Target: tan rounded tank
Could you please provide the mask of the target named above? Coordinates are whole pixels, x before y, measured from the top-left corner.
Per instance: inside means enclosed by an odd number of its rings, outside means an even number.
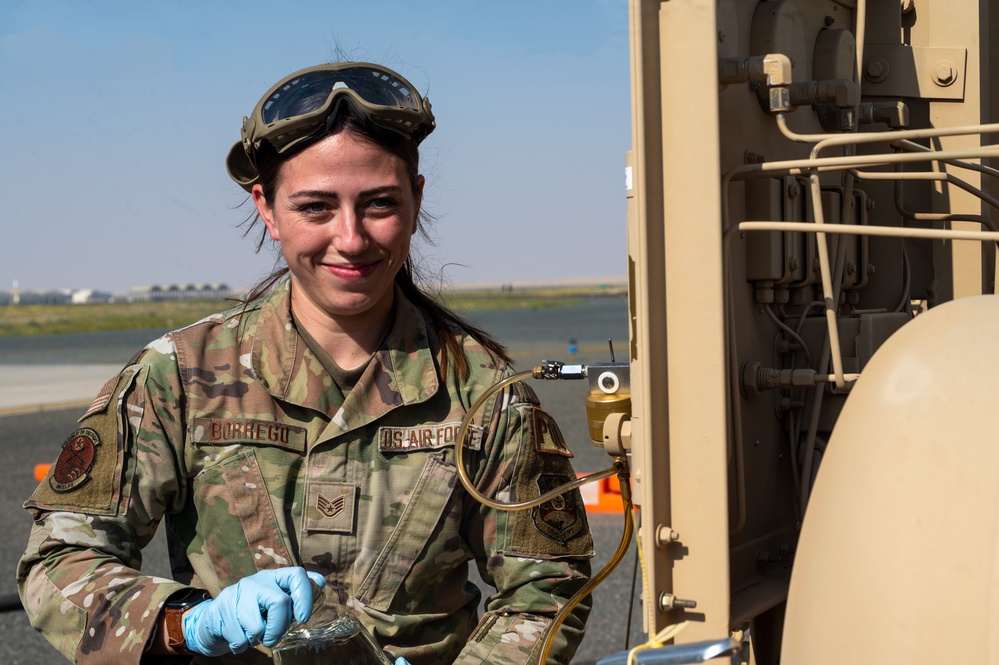
[[[921,315],[897,332],[878,351],[851,392],[830,441],[808,507],[792,575],[784,629],[781,662],[786,664],[901,663],[999,663],[999,445],[996,396],[999,383],[999,296],[979,296],[948,302]]]

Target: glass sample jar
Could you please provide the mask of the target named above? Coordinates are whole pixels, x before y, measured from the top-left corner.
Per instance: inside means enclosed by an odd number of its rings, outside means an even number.
[[[348,609],[339,603],[329,584],[320,589],[313,584],[314,600],[311,618],[305,623],[293,622],[283,639],[273,649],[274,662],[278,665],[327,665],[331,663],[349,663],[353,665],[394,665],[392,661]]]

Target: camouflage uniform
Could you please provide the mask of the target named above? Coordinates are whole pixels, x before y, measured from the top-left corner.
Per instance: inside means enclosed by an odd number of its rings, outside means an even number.
[[[153,342],[100,393],[65,444],[59,460],[25,505],[36,518],[28,548],[18,568],[19,591],[32,622],[66,657],[79,663],[138,663],[166,598],[193,585],[217,595],[221,589],[262,569],[296,565],[321,573],[389,652],[418,665],[433,663],[526,663],[540,647],[538,638],[552,616],[588,578],[592,541],[578,491],[529,511],[496,511],[480,505],[465,493],[456,477],[454,448],[460,421],[477,397],[508,374],[469,336],[462,339],[472,372],[468,380],[441,376],[439,350],[419,310],[397,292],[395,324],[352,390],[344,396],[291,320],[288,281],[255,303],[213,316]],[[525,500],[573,475],[564,441],[532,391],[522,381],[506,389],[479,411],[465,444],[464,462],[479,491],[506,500]],[[174,582],[141,574],[141,552],[165,517]],[[589,608],[588,598],[569,616],[551,651],[566,663],[576,649]],[[485,615],[476,623],[480,593],[468,580],[468,560],[497,591],[487,599]],[[271,662],[253,649],[242,655],[195,662]]]

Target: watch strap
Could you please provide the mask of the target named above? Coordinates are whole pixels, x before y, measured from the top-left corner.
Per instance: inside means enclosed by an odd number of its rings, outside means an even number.
[[[183,627],[183,617],[185,612],[200,603],[211,598],[207,592],[197,589],[195,593],[186,594],[178,598],[174,598],[167,601],[164,606],[164,622],[166,642],[169,648],[178,654],[189,656],[198,655],[187,647]]]

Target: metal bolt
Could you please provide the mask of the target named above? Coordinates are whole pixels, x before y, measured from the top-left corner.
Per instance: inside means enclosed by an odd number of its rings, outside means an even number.
[[[691,609],[696,608],[697,604],[694,600],[681,599],[668,592],[662,592],[659,597],[659,606],[662,611],[669,611],[678,608]]]
[[[793,257],[789,259],[789,269],[793,271],[796,271],[799,267],[799,262],[797,258]]]
[[[758,554],[758,564],[781,563],[783,559],[779,554],[775,554],[765,551],[759,551]]]
[[[880,82],[887,78],[889,71],[889,66],[887,61],[884,58],[876,57],[868,61],[866,68],[866,77],[872,82]]]
[[[677,542],[679,539],[679,534],[668,526],[664,525],[659,525],[656,532],[656,545],[661,548],[672,542]]]
[[[720,30],[718,32],[718,41],[722,43],[725,39],[725,35],[724,31]]]
[[[933,79],[936,84],[942,86],[949,86],[955,81],[956,75],[954,67],[952,63],[948,61],[941,60],[934,65],[933,74]]]

